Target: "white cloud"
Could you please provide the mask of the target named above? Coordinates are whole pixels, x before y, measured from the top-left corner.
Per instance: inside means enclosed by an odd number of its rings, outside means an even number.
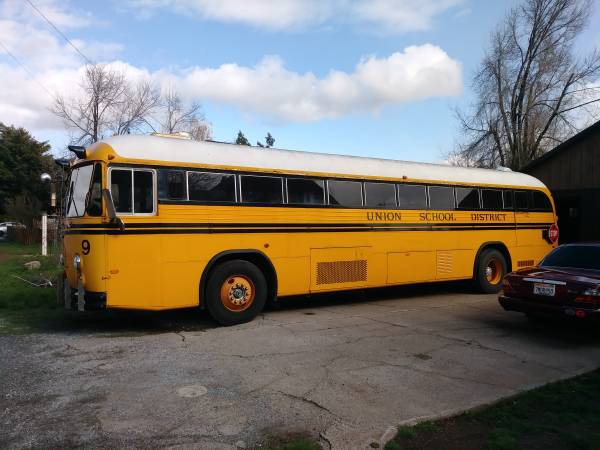
[[[0,41],[20,62],[23,66],[18,65],[0,45],[0,86],[0,121],[33,129],[61,129],[61,124],[48,110],[55,92],[68,93],[78,86],[82,69],[82,61],[80,55],[52,30],[49,26],[24,0],[6,0],[0,3]],[[58,0],[39,0],[34,3],[38,9],[64,31],[89,25],[92,17],[86,12],[76,12]],[[123,47],[119,44],[111,42],[98,42],[73,39],[73,43],[93,60],[114,59]]]
[[[328,21],[339,21],[354,22],[377,32],[399,33],[429,29],[435,16],[462,3],[464,0],[276,0],[125,0],[130,7],[137,12],[138,16],[146,18],[159,10],[169,10],[184,15],[193,16],[205,20],[240,23],[275,30],[295,29]]]
[[[132,0],[133,6],[140,11],[147,12],[157,9],[168,8],[180,14],[194,15],[204,19],[228,22],[243,23],[277,29],[298,26],[323,20],[331,14],[331,7],[327,1],[317,0],[254,0],[250,1],[238,0]]]
[[[115,43],[74,40],[73,42],[92,59],[107,61],[134,79],[149,79],[164,87],[168,84],[177,89],[185,100],[211,101],[229,105],[245,112],[282,121],[312,121],[354,114],[376,113],[384,107],[428,98],[458,95],[462,89],[462,67],[438,46],[427,44],[409,47],[384,57],[372,55],[362,58],[351,71],[332,70],[324,76],[318,76],[311,72],[300,73],[287,68],[282,60],[275,56],[264,57],[256,66],[242,66],[234,63],[213,67],[194,66],[178,70],[160,70],[152,72],[116,59],[121,46]],[[19,66],[0,48],[0,85],[6,87],[0,90],[0,120],[6,123],[22,126],[32,130],[62,130],[62,125],[49,110],[55,93],[70,95],[77,91],[83,71],[81,59],[69,46],[30,15],[27,20],[21,21],[24,13],[15,6],[16,2],[11,0],[0,4],[0,40],[27,65],[29,72]],[[47,1],[43,4],[49,9],[56,8],[55,17],[63,17],[58,1]],[[78,16],[68,18],[77,21]]]
[[[432,28],[432,19],[437,15],[461,3],[462,0],[371,0],[367,1],[356,1],[352,3],[353,16],[359,21],[363,21],[382,28],[377,31],[393,32],[422,31]]]
[[[360,61],[353,72],[332,71],[326,76],[320,79],[310,72],[301,74],[286,69],[282,61],[276,57],[267,57],[254,67],[245,67],[234,64],[226,64],[216,68],[192,68],[179,75],[166,75],[170,82],[181,90],[186,96],[231,104],[242,109],[289,121],[309,121],[342,116],[355,113],[375,112],[387,105],[419,100],[431,97],[450,96],[460,94],[462,88],[461,65],[437,46],[427,45],[413,46],[384,58],[369,56]]]
[[[60,29],[82,28],[89,26],[92,22],[92,18],[90,13],[81,11],[75,11],[71,5],[68,10],[64,7],[65,5],[55,0],[35,0],[33,3],[42,13]],[[38,23],[41,19],[36,11],[24,0],[4,0],[0,6],[0,16],[5,18],[9,17],[21,23]]]

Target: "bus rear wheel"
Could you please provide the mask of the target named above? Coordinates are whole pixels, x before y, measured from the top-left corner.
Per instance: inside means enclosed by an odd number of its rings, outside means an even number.
[[[261,312],[265,305],[267,297],[267,284],[265,276],[257,266],[245,260],[231,260],[218,265],[209,275],[206,292],[206,306],[210,314],[219,324],[227,326],[239,324],[251,321]]]
[[[507,272],[507,264],[504,255],[499,251],[495,249],[489,249],[482,252],[478,260],[475,275],[475,281],[479,290],[485,293],[496,293],[500,291],[502,287],[502,281]]]

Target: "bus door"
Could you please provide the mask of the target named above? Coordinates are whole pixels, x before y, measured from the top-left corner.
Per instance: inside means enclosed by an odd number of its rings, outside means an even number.
[[[150,309],[160,307],[160,248],[160,234],[155,234],[151,226],[157,211],[155,182],[156,178],[155,171],[150,169],[136,169],[121,167],[114,167],[109,172],[109,182],[116,212],[124,221],[125,227],[122,231],[116,227],[107,236],[106,243],[108,268],[107,303],[109,307],[146,308]]]

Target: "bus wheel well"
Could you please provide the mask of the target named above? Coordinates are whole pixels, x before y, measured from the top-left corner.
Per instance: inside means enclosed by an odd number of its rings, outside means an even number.
[[[473,277],[476,276],[479,259],[481,255],[485,250],[492,249],[498,250],[504,257],[506,261],[507,265],[507,273],[512,271],[512,261],[510,253],[506,245],[502,242],[487,242],[482,244],[477,252],[474,262],[473,269]]]
[[[268,288],[267,301],[270,303],[275,301],[277,293],[277,276],[273,265],[269,258],[263,253],[257,250],[230,250],[219,253],[212,258],[206,266],[202,274],[199,287],[200,301],[200,307],[204,310],[205,304],[204,299],[206,295],[206,289],[207,281],[212,270],[219,265],[227,261],[236,260],[242,260],[247,261],[257,266],[263,273],[267,281]]]

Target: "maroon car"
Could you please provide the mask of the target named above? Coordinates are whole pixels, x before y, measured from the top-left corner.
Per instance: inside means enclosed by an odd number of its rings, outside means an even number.
[[[581,318],[593,316],[600,316],[600,243],[579,243],[562,245],[550,252],[537,267],[522,269],[508,274],[503,281],[503,294],[499,297],[499,301],[505,310],[522,312],[533,316],[541,314],[558,314]]]

